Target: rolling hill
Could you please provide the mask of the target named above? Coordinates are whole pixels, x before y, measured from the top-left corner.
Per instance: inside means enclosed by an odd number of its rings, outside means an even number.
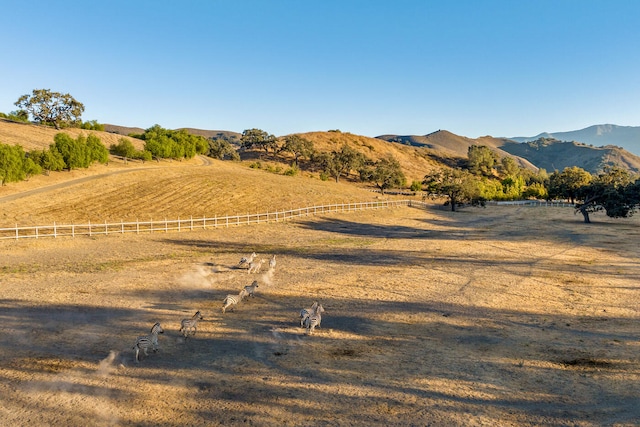
[[[567,142],[554,139],[542,139],[525,143],[519,143],[507,140],[501,148],[506,151],[518,156],[526,158],[539,167],[551,172],[555,170],[562,170],[567,167],[578,166],[594,174],[600,171],[606,166],[618,166],[635,173],[640,173],[640,157],[633,154],[619,147],[611,145],[603,147],[596,147],[576,142]]]
[[[432,151],[454,157],[463,158],[467,157],[468,148],[472,145],[485,145],[494,150],[500,157],[509,156],[515,159],[521,167],[542,168],[550,172],[573,166],[578,166],[592,173],[596,173],[602,170],[604,166],[611,166],[615,165],[636,173],[640,173],[640,157],[617,146],[609,145],[602,147],[597,147],[578,142],[566,142],[550,138],[538,141],[526,142],[519,142],[506,138],[497,138],[489,136],[473,139],[456,135],[444,130],[422,136],[409,135],[405,136],[393,135],[384,135],[377,137],[386,141],[419,147],[423,147]]]

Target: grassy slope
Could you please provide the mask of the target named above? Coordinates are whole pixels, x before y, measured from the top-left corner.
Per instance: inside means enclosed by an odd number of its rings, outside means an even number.
[[[11,145],[21,145],[26,152],[35,149],[41,150],[48,147],[54,142],[54,138],[57,133],[64,132],[75,138],[79,135],[85,135],[94,134],[98,136],[104,144],[108,147],[113,144],[117,144],[121,138],[129,139],[137,149],[143,149],[143,141],[125,136],[107,132],[96,131],[73,128],[58,130],[52,127],[29,124],[17,123],[0,119],[0,143]]]
[[[130,163],[126,165],[113,162],[106,166],[94,166],[96,174],[106,174],[97,179],[26,196],[15,200],[0,202],[2,209],[0,216],[0,226],[58,223],[115,222],[122,220],[169,219],[264,212],[328,203],[374,200],[378,195],[366,189],[347,183],[337,183],[304,176],[290,177],[250,168],[245,164],[219,161],[213,161],[208,165],[200,163],[198,158],[187,162],[164,162],[148,165],[139,170],[140,164]],[[26,183],[14,185],[28,191],[35,186]],[[113,173],[128,169],[128,173]],[[0,198],[8,192],[3,193],[0,188]]]
[[[95,165],[88,169],[59,172],[33,177],[26,181],[0,187],[0,226],[5,226],[59,223],[78,223],[146,219],[183,218],[271,211],[321,204],[371,200],[379,196],[363,185],[343,179],[338,183],[320,180],[317,174],[307,172],[291,177],[247,167],[254,161],[230,162],[196,159],[182,162],[170,161],[140,163],[131,161],[126,164],[113,157],[108,165]],[[417,149],[362,136],[333,132],[315,132],[302,135],[313,141],[318,150],[339,149],[345,142],[375,160],[392,153],[405,169],[409,181],[420,178],[437,164]],[[21,145],[26,150],[47,148],[58,131],[53,128],[0,121],[0,142]],[[72,129],[64,129],[72,135],[96,133],[106,146],[115,143],[123,136],[110,133]],[[73,184],[60,188],[46,188],[65,183]],[[98,177],[89,181],[77,182],[90,177]],[[6,198],[20,194],[24,195],[14,199]],[[141,141],[132,141],[141,148]]]
[[[442,166],[429,157],[429,153],[426,149],[408,146],[395,143],[390,143],[380,139],[338,132],[310,132],[301,134],[300,135],[305,138],[312,141],[316,150],[323,151],[339,150],[345,143],[364,154],[369,158],[374,160],[378,160],[388,155],[393,155],[400,163],[407,178],[408,185],[414,180],[422,180],[427,173],[435,168]]]

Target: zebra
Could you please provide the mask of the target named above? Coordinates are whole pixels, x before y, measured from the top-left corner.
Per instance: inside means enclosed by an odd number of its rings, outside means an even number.
[[[325,311],[321,304],[319,305],[318,305],[314,313],[311,314],[306,321],[307,333],[310,334],[314,331],[315,327],[320,327],[321,321],[321,314]]]
[[[197,325],[198,321],[204,319],[200,311],[197,311],[190,319],[186,318],[181,320],[181,326],[180,330],[186,339],[192,330],[194,332],[191,334],[195,335],[197,330]]]
[[[252,254],[246,257],[242,257],[239,262],[238,267],[245,265],[249,265],[256,257],[257,256],[255,252],[252,253]]]
[[[314,300],[314,302],[310,308],[303,308],[300,312],[300,328],[305,327],[305,324],[310,315],[315,312],[315,311],[318,306],[318,302]]]
[[[246,295],[244,289],[237,295],[233,295],[231,294],[227,295],[223,302],[222,313],[225,313],[227,308],[233,309],[238,303],[242,301],[243,297]]]
[[[148,348],[151,347],[154,353],[158,351],[158,333],[165,333],[159,322],[156,322],[152,327],[149,335],[141,336],[138,337],[134,345],[133,349],[135,352],[135,362],[139,364],[139,354],[141,348],[147,357],[148,355]]]
[[[265,261],[264,259],[259,259],[261,260],[255,260],[249,263],[248,273],[259,273],[260,270]]]
[[[245,295],[253,297],[256,289],[258,287],[258,282],[254,280],[250,286],[245,286],[243,290],[245,294]]]
[[[276,264],[276,255],[274,254],[270,260],[269,263],[269,269],[271,270],[275,270]]]

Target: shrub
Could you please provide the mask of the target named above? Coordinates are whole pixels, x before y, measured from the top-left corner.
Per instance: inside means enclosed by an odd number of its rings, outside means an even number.
[[[294,166],[295,167],[288,168],[284,173],[285,176],[295,176],[299,173],[299,169],[298,168]]]
[[[422,189],[422,185],[421,181],[418,181],[414,180],[411,185],[410,188],[410,190],[415,192],[423,190]]]

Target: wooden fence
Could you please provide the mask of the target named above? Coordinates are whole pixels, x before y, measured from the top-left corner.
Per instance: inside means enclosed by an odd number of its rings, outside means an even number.
[[[272,212],[203,218],[172,219],[110,223],[66,224],[59,224],[36,226],[18,226],[7,228],[0,228],[0,240],[28,238],[66,237],[104,235],[113,234],[182,231],[186,231],[262,223],[283,221],[298,217],[339,212],[346,212],[397,207],[403,206],[424,208],[432,205],[421,201],[411,200],[386,200],[384,201],[356,202],[313,206]],[[563,202],[515,201],[511,202],[494,202],[490,203],[500,206],[562,207],[574,207],[574,204]]]
[[[331,213],[336,212],[345,212],[406,206],[424,206],[423,202],[408,200],[357,202],[313,206],[272,212],[203,218],[172,219],[110,223],[66,224],[58,224],[38,226],[18,226],[7,228],[0,228],[0,240],[11,239],[32,238],[89,236],[113,234],[180,231],[187,231],[194,230],[283,221],[298,217]]]

